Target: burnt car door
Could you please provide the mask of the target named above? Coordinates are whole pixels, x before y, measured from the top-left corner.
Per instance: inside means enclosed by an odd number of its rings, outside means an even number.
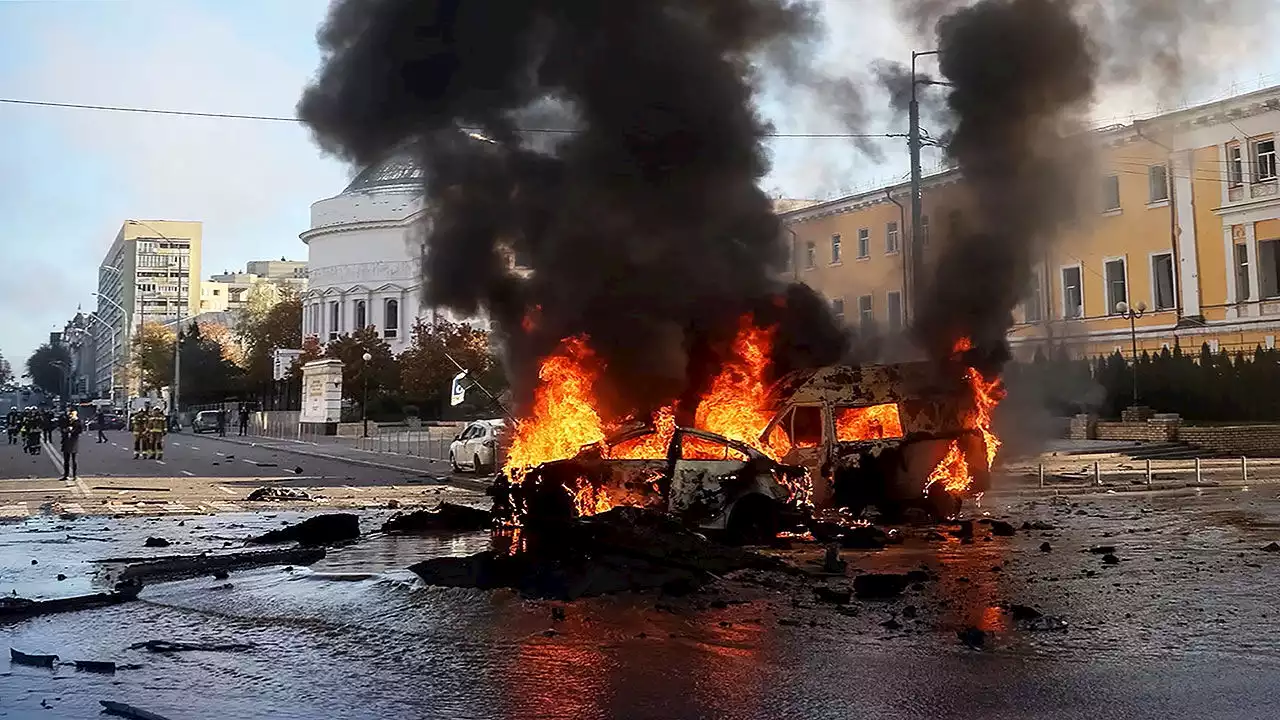
[[[817,404],[791,405],[776,416],[764,432],[767,445],[780,451],[780,463],[803,467],[808,470],[813,486],[812,502],[818,507],[824,507],[829,504],[831,496],[828,449],[831,443],[826,439],[830,437],[828,414],[824,406]]]

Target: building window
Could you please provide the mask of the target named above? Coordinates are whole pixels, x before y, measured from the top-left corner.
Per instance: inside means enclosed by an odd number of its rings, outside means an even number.
[[[1152,256],[1153,306],[1155,310],[1164,310],[1173,309],[1176,303],[1174,281],[1174,270],[1172,253],[1160,253]]]
[[[1149,203],[1155,203],[1168,200],[1169,196],[1167,169],[1165,165],[1153,165],[1148,167],[1149,195]]]
[[[354,328],[358,330],[363,329],[368,326],[367,317],[367,309],[366,302],[362,300],[355,301],[355,321]]]
[[[889,222],[886,227],[886,254],[898,253],[900,248],[899,223],[895,222]]]
[[[920,232],[922,245],[927,248],[929,244],[929,215],[922,215],[920,219]]]
[[[1253,157],[1255,169],[1255,182],[1265,182],[1275,180],[1277,176],[1276,155],[1275,143],[1274,139],[1258,140],[1253,144]]]
[[[1249,265],[1247,247],[1244,243],[1234,244],[1236,294],[1237,302],[1245,302],[1251,300],[1251,286],[1249,274]]]
[[[841,234],[833,234],[831,237],[831,261],[830,259],[831,264],[838,264],[841,260]]]
[[[1241,186],[1243,183],[1244,172],[1243,171],[1243,159],[1241,147],[1237,142],[1227,146],[1227,165],[1228,185],[1233,188]]]
[[[1028,293],[1023,304],[1023,311],[1024,321],[1028,323],[1035,323],[1043,320],[1042,310],[1044,303],[1040,273],[1033,271],[1030,277]]]
[[[860,328],[864,331],[871,331],[874,320],[872,301],[872,295],[865,295],[859,297],[858,302]]]
[[[842,322],[845,319],[844,298],[836,298],[831,301],[832,312],[835,317]]]
[[[338,338],[340,330],[341,306],[339,302],[329,302],[329,309],[328,339],[332,341]]]
[[[389,339],[398,337],[399,322],[400,322],[399,304],[398,300],[392,299],[385,300],[384,312],[385,320],[383,326],[383,331],[384,337]]]
[[[1272,239],[1258,242],[1259,281],[1262,300],[1280,296],[1280,240]]]
[[[1126,268],[1124,259],[1107,260],[1104,265],[1106,288],[1107,314],[1118,314],[1116,307],[1121,302],[1127,302]]]
[[[797,248],[794,236],[783,240],[783,245],[787,252],[783,265],[783,272],[792,272],[794,267],[794,257],[797,251]]]
[[[858,230],[858,252],[857,257],[861,259],[869,257],[869,228],[863,228]]]
[[[1077,319],[1083,317],[1083,297],[1081,279],[1081,266],[1062,268],[1063,304],[1063,319]]]
[[[811,241],[806,243],[806,269],[814,269],[816,265],[816,248],[814,242]]]
[[[887,293],[887,317],[889,330],[893,332],[901,331],[902,326],[902,316],[901,293],[897,291],[891,291]]]
[[[1102,185],[1102,194],[1103,212],[1109,212],[1121,209],[1119,182],[1118,174],[1104,177]]]

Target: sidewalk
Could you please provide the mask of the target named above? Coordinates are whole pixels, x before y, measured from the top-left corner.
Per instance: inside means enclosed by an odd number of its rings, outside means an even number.
[[[228,436],[215,439],[243,446],[253,446],[305,456],[347,463],[367,467],[419,475],[443,483],[471,490],[486,491],[490,485],[489,479],[476,476],[460,476],[452,473],[447,462],[419,456],[400,454],[394,452],[366,450],[342,443],[315,443],[299,440],[273,438],[258,436]]]

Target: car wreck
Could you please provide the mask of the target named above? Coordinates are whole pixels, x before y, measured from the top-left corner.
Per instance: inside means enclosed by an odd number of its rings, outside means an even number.
[[[573,458],[544,463],[527,471],[516,485],[503,482],[495,495],[497,512],[545,523],[550,519],[593,515],[621,505],[669,512],[688,527],[722,534],[733,541],[746,542],[771,539],[791,519],[800,519],[799,507],[808,503],[809,473],[804,467],[781,464],[746,444],[695,428],[675,427],[662,453],[636,452],[639,447],[651,448],[665,438],[653,428],[644,426],[584,448]]]
[[[813,481],[813,504],[819,508],[841,508],[856,514],[871,505],[891,516],[916,506],[939,518],[955,514],[966,495],[983,491],[988,487],[995,442],[984,425],[980,375],[961,364],[913,362],[881,365],[836,365],[792,373],[775,384],[770,393],[770,407],[775,414],[759,440],[785,464],[805,467]]]

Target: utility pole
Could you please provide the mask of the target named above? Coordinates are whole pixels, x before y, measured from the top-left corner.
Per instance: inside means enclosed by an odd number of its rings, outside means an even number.
[[[920,56],[936,55],[938,51],[913,51],[911,67],[911,92],[909,108],[909,135],[908,140],[911,166],[910,173],[911,216],[910,273],[910,293],[911,321],[915,320],[915,311],[923,291],[921,279],[924,275],[923,266],[923,238],[921,230],[923,213],[922,204],[922,189],[920,112],[917,94],[917,85],[922,83],[916,78],[916,61]]]

